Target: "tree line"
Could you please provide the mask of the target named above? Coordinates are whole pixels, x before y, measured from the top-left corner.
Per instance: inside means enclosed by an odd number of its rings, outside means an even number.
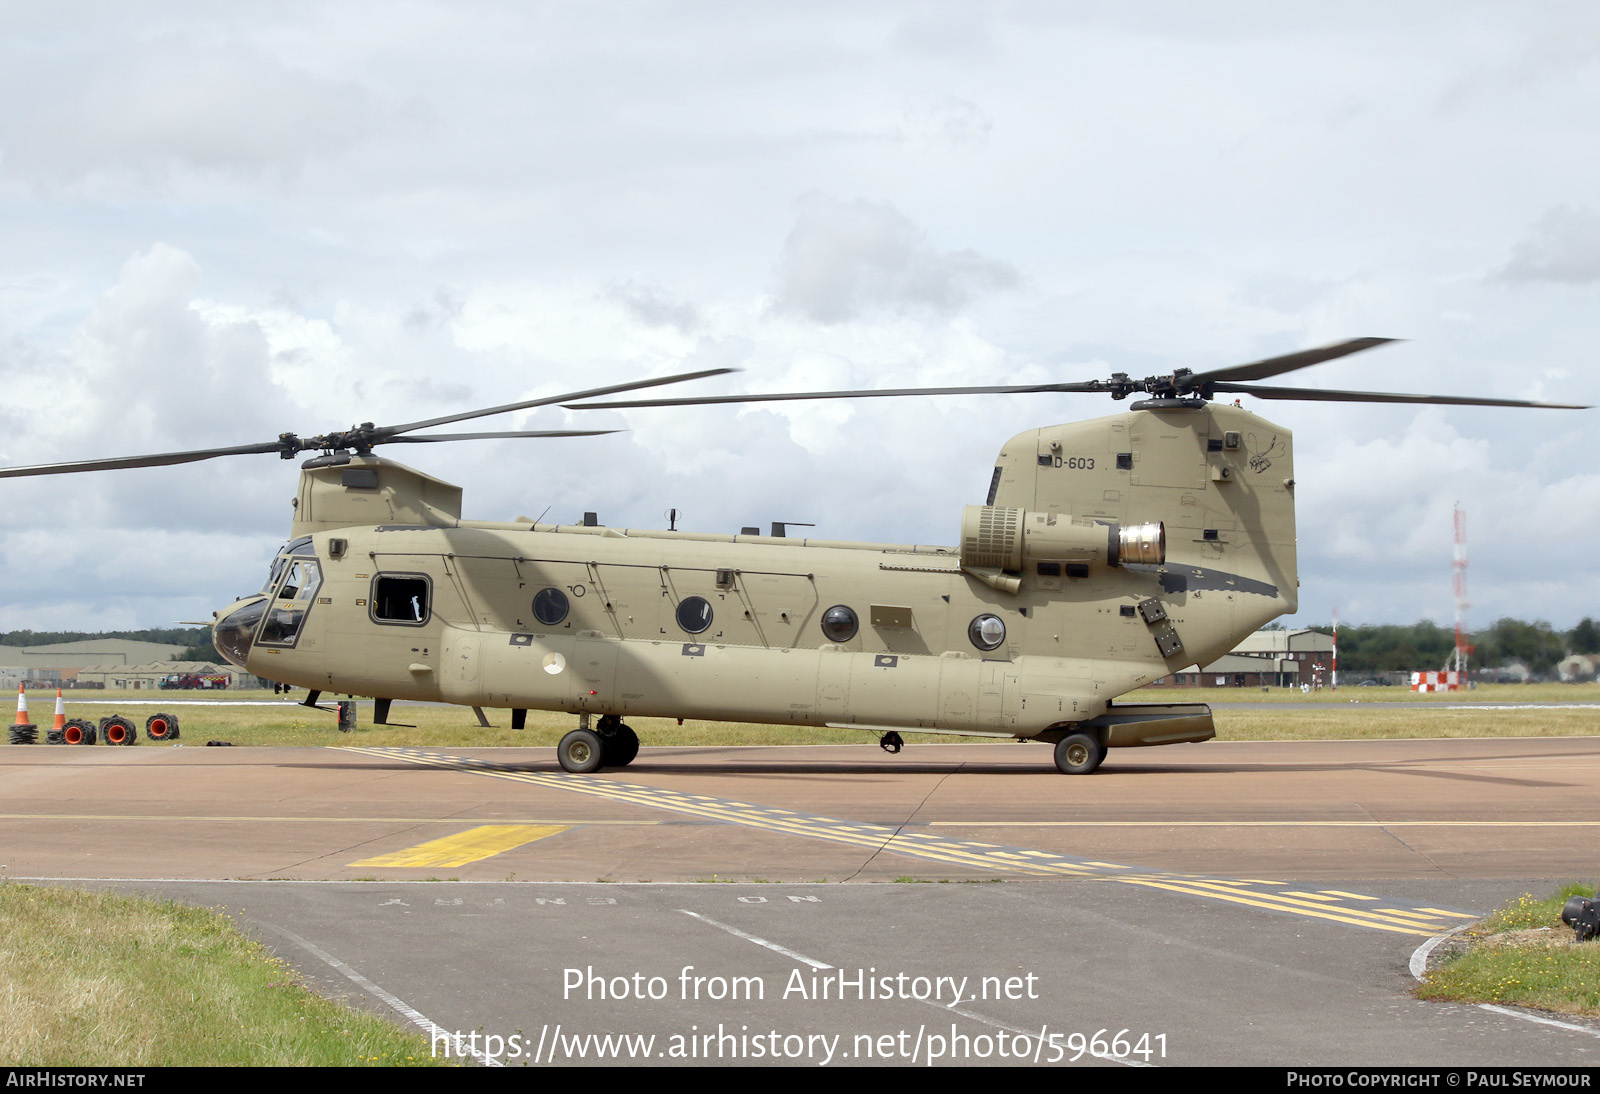
[[[222,663],[222,659],[213,646],[210,628],[201,626],[101,632],[66,631],[58,632],[23,630],[0,633],[0,646],[25,647],[101,639],[122,639],[185,647],[178,660]]]
[[[1490,669],[1520,662],[1536,675],[1551,675],[1557,663],[1571,653],[1600,654],[1600,625],[1587,616],[1569,631],[1557,630],[1546,621],[1527,622],[1506,617],[1467,636],[1472,648],[1470,663],[1475,669]],[[1455,647],[1454,629],[1426,621],[1408,625],[1340,626],[1338,633],[1338,658],[1340,673],[1406,671],[1442,668]],[[1310,628],[1325,634],[1332,632],[1330,625]]]

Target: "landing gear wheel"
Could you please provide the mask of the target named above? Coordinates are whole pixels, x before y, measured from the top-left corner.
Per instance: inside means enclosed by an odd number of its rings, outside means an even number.
[[[579,728],[572,731],[563,737],[557,748],[557,757],[561,767],[570,773],[588,773],[598,770],[602,765],[604,758],[604,747],[600,736],[591,730]]]
[[[631,763],[638,755],[640,742],[635,732],[627,725],[618,723],[613,732],[608,736],[602,737],[603,749],[603,761],[606,766],[624,767]]]
[[[1106,750],[1091,734],[1079,732],[1067,735],[1055,744],[1054,758],[1059,771],[1064,774],[1089,774],[1096,770],[1104,758]]]
[[[891,731],[884,734],[879,741],[880,748],[891,754],[898,754],[904,746],[903,738],[897,732]]]

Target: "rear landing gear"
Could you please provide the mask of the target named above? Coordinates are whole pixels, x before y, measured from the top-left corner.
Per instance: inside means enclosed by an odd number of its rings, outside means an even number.
[[[1077,732],[1064,737],[1055,744],[1054,758],[1059,771],[1064,774],[1089,774],[1096,770],[1105,757],[1106,749],[1095,737],[1087,733]]]
[[[605,766],[625,767],[636,758],[640,747],[640,742],[635,732],[628,726],[618,722],[610,735],[602,737]]]
[[[884,734],[879,741],[880,748],[891,754],[898,754],[904,746],[903,738],[896,732],[891,731]]]

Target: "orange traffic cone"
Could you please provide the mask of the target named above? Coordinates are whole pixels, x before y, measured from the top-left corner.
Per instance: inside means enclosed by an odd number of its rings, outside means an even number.
[[[11,744],[35,744],[37,739],[37,729],[28,719],[25,685],[19,681],[19,688],[16,718],[14,723],[9,732],[9,739]]]
[[[59,686],[57,690],[53,724],[53,729],[58,735],[63,731],[66,720],[62,690]]]

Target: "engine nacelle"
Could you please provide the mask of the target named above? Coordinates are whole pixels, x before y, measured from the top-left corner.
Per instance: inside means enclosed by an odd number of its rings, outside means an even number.
[[[1125,526],[1114,523],[1080,522],[1058,512],[1043,513],[988,506],[968,506],[964,508],[961,541],[962,568],[997,588],[1015,592],[1019,582],[1010,575],[1020,574],[1028,563],[1049,562],[1092,568],[1121,566],[1128,563],[1159,564],[1165,562],[1165,534],[1162,522]]]

